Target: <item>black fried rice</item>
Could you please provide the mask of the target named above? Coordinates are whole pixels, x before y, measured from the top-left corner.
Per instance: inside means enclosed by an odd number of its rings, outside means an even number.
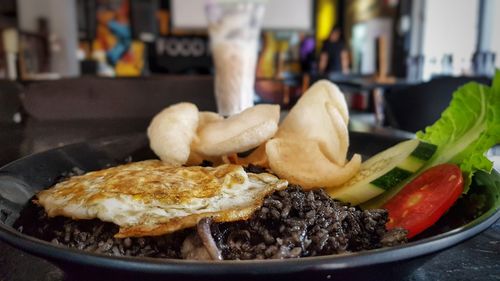
[[[372,249],[406,243],[406,231],[401,229],[387,231],[385,227],[388,217],[387,211],[382,209],[363,210],[332,199],[321,189],[310,191],[303,191],[299,186],[291,185],[287,189],[275,192],[266,198],[261,206],[248,221],[221,223],[211,223],[207,228],[207,234],[200,233],[200,227],[182,230],[172,234],[152,237],[118,239],[113,237],[120,229],[117,225],[95,219],[91,220],[74,220],[63,217],[48,218],[43,208],[32,203],[27,205],[14,225],[20,232],[55,244],[86,251],[115,256],[140,256],[158,258],[184,258],[207,259],[210,255],[203,253],[211,250],[201,242],[200,236],[215,241],[217,255],[224,259],[282,259],[346,253]],[[262,168],[255,166],[249,166],[246,171],[257,173],[264,172]],[[73,175],[83,171],[74,171],[62,176],[61,180]]]

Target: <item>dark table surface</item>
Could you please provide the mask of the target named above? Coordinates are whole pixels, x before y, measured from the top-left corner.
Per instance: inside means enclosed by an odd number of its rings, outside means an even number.
[[[40,122],[32,121],[22,125],[0,125],[0,166],[23,156],[71,143],[79,142],[100,137],[120,135],[137,132],[144,132],[147,126],[147,120],[95,120],[91,121]],[[481,234],[467,241],[442,252],[431,258],[412,274],[406,277],[406,281],[429,280],[500,280],[500,220],[494,225]],[[65,280],[64,273],[59,269],[45,260],[35,257],[20,251],[0,241],[0,281],[55,280]],[[354,130],[368,131],[380,134],[406,136],[404,133],[385,129],[357,126]]]

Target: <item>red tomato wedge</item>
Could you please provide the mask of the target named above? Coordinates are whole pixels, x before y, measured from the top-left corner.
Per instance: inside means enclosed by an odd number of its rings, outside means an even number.
[[[413,237],[432,225],[453,205],[463,191],[463,180],[461,171],[458,166],[451,164],[441,164],[425,171],[407,185],[384,205],[383,208],[387,209],[389,214],[389,220],[386,228],[391,229],[397,227],[401,227],[408,230],[408,239]]]

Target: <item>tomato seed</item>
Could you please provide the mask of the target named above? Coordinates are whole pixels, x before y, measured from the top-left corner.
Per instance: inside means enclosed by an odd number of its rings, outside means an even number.
[[[411,207],[419,203],[421,200],[423,196],[423,194],[419,193],[412,196],[408,199],[406,203],[406,207]]]
[[[407,213],[408,215],[408,210],[405,210],[402,214],[402,218],[406,217]]]

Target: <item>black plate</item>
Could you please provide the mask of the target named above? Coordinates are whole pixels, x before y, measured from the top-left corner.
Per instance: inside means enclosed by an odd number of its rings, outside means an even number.
[[[87,171],[100,169],[109,165],[119,164],[131,156],[134,161],[153,158],[144,135],[118,137],[71,145],[22,158],[0,169],[0,238],[18,248],[53,262],[62,268],[70,278],[79,278],[83,280],[109,279],[152,280],[164,279],[173,280],[181,279],[186,280],[240,280],[286,279],[297,280],[301,279],[318,280],[379,280],[400,278],[395,274],[408,274],[434,254],[470,238],[486,229],[500,217],[500,211],[493,206],[485,206],[477,217],[468,221],[456,219],[466,217],[464,208],[454,208],[431,230],[421,235],[419,239],[402,246],[374,250],[351,254],[286,260],[202,262],[179,260],[121,257],[113,257],[85,252],[66,248],[33,238],[18,232],[11,227],[25,204],[38,190],[53,184],[61,173],[69,171],[74,167]],[[372,155],[402,140],[402,139],[359,133],[351,133],[351,150],[364,155]]]

